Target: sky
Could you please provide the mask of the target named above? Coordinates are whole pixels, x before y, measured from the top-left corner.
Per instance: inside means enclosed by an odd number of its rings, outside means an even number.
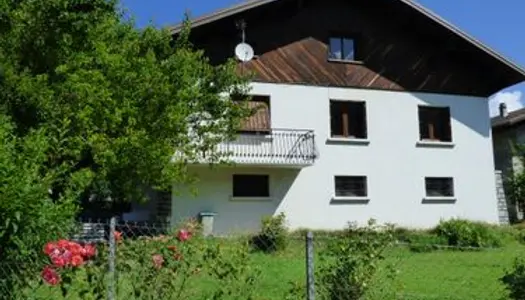
[[[525,0],[416,0],[446,20],[522,67],[525,68],[525,36],[522,31],[525,26]],[[244,1],[242,0],[121,0],[124,7],[134,16],[138,26],[142,27],[150,23],[156,26],[167,26],[176,24],[180,22],[185,12],[189,12],[192,17],[200,16]],[[499,103],[506,102],[509,112],[525,107],[525,82],[505,89],[491,97],[490,104],[490,109],[492,117],[497,114]]]

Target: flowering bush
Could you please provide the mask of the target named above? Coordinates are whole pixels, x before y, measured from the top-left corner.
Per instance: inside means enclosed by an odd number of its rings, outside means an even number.
[[[252,299],[250,287],[255,281],[259,271],[249,262],[249,248],[247,242],[242,244],[236,243],[232,244],[204,238],[199,229],[186,223],[183,228],[170,234],[152,237],[124,238],[118,233],[113,234],[118,241],[116,255],[117,279],[116,286],[119,299],[164,299],[168,296],[177,299]],[[84,244],[63,240],[46,244],[43,250],[50,262],[41,272],[41,276],[50,293],[40,299],[77,299],[106,299],[108,280],[107,255],[107,244],[96,245]]]

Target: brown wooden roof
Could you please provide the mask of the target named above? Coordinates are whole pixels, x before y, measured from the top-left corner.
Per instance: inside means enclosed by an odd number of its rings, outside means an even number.
[[[513,127],[525,123],[525,108],[510,112],[506,117],[498,116],[492,118],[491,120],[492,128],[495,129],[502,129],[510,127]]]
[[[247,22],[247,40],[254,48],[259,57],[247,64],[248,69],[256,72],[255,81],[278,83],[303,84],[443,93],[481,96],[487,97],[506,87],[525,80],[525,71],[496,52],[413,1],[409,0],[260,0],[245,2],[218,12],[192,20],[192,40],[197,47],[203,48],[212,61],[221,62],[233,56],[233,49],[240,40],[239,31],[235,25],[240,18]],[[335,30],[354,30],[363,35],[362,43],[366,50],[366,55],[361,64],[335,64],[326,62],[327,35]],[[175,35],[180,29],[180,25],[170,28]]]

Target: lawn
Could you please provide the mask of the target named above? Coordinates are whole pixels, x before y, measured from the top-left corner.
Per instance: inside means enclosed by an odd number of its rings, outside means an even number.
[[[504,288],[498,280],[512,265],[515,258],[519,256],[525,256],[525,246],[517,244],[509,244],[502,248],[471,252],[464,252],[447,250],[422,253],[415,253],[404,247],[399,247],[389,251],[384,265],[395,265],[399,272],[394,280],[387,279],[384,273],[380,273],[367,299],[404,299],[417,300],[438,299],[442,300],[463,299],[500,300],[505,294]],[[255,285],[257,300],[273,300],[296,299],[297,295],[286,299],[292,283],[305,285],[305,268],[304,241],[294,241],[285,252],[274,254],[267,254],[256,252],[251,255],[252,261],[262,272]],[[190,288],[195,292],[195,299],[201,299],[196,295],[201,294],[203,290],[213,289],[219,283],[210,281],[205,278],[200,278],[197,282],[194,278]],[[134,283],[126,279],[127,274],[119,273],[119,294],[117,299],[134,299],[133,295],[126,293],[126,286]],[[50,287],[31,287],[32,291],[41,295],[45,293],[54,299],[60,299],[56,290],[50,293]],[[319,266],[319,252],[323,251],[322,243],[317,243],[315,264]],[[168,296],[164,299],[172,299]]]
[[[421,300],[432,299],[459,299],[500,300],[505,293],[504,288],[499,279],[512,264],[515,258],[519,256],[525,256],[525,247],[517,244],[510,244],[503,248],[471,252],[452,251],[448,250],[425,253],[414,253],[405,248],[398,248],[388,253],[386,264],[394,264],[399,272],[394,281],[379,276],[377,283],[373,288],[369,299],[382,299],[389,298]],[[254,260],[263,270],[262,278],[256,287],[261,291],[262,299],[282,299],[290,287],[289,282],[305,282],[305,260],[301,245],[297,245],[284,253],[276,255],[254,254]]]

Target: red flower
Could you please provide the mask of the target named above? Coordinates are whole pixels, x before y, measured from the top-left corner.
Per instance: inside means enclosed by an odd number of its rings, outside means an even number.
[[[122,233],[118,231],[114,231],[115,242],[116,240],[117,242],[121,240],[122,240]]]
[[[183,242],[187,240],[191,237],[191,233],[188,231],[184,229],[180,229],[182,230],[179,230],[177,237],[179,241]]]
[[[164,258],[160,254],[156,254],[152,256],[153,263],[155,268],[158,269],[160,269],[162,266],[164,262]]]
[[[51,257],[51,260],[54,266],[58,267],[62,267],[66,266],[68,262],[66,260],[62,255],[58,255]]]
[[[80,244],[73,242],[69,242],[68,247],[67,245],[66,249],[71,252],[72,256],[79,255],[80,255],[83,249],[83,248]]]
[[[57,247],[60,248],[64,249],[68,248],[68,247],[70,243],[69,241],[65,240],[59,240],[57,243]]]
[[[96,249],[94,245],[90,244],[85,244],[81,252],[81,255],[88,259],[96,255]]]
[[[42,270],[41,275],[44,281],[51,285],[56,285],[61,282],[59,281],[61,280],[60,276],[56,271],[55,269],[50,266],[47,266]]]
[[[57,244],[50,242],[44,246],[44,250],[43,250],[45,254],[49,256],[50,255],[56,251],[54,250],[58,250],[57,248]]]
[[[71,264],[73,267],[77,267],[83,264],[84,262],[84,258],[83,260],[82,256],[78,255],[74,255],[71,259]]]

